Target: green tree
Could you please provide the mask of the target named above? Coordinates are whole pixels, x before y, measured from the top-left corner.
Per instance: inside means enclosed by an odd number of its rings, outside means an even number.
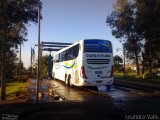
[[[41,68],[42,72],[42,77],[41,75],[42,79],[44,76],[46,78],[48,74],[48,55],[44,55],[46,56],[43,56],[41,61],[42,69]]]
[[[117,0],[116,4],[114,4],[114,11],[109,15],[107,17],[106,23],[111,27],[112,31],[112,35],[119,39],[123,44],[123,45],[126,50],[126,54],[129,59],[134,59],[136,63],[137,71],[137,75],[141,74],[140,73],[139,68],[139,56],[141,49],[142,44],[141,41],[143,38],[137,31],[136,11],[135,4],[127,1],[128,0]]]
[[[8,0],[7,3],[7,25],[6,23],[7,30],[7,34],[6,49],[7,53],[6,54],[7,66],[11,68],[10,64],[8,63],[14,64],[14,59],[9,59],[12,57],[16,58],[15,54],[14,54],[18,48],[18,46],[28,40],[26,39],[27,33],[27,27],[31,22],[36,23],[37,23],[38,15],[38,6],[39,0]],[[3,19],[4,21],[3,10],[3,0],[1,0],[0,3],[1,8],[0,9],[0,47],[0,53],[2,49],[1,47],[2,47],[1,43],[3,38],[3,28],[4,24]],[[6,72],[11,75],[11,71],[14,71],[14,69],[13,70],[5,69],[9,72]],[[42,4],[40,1],[40,9],[42,8]],[[1,64],[1,60],[0,58],[0,62]],[[9,76],[8,74],[7,76]],[[12,67],[13,68],[15,67]]]
[[[6,73],[7,71],[6,75],[7,73],[7,78],[12,79],[13,79],[14,76],[16,72],[16,69],[14,69],[18,66],[16,66],[16,62],[18,59],[14,50],[12,50],[14,49],[10,50],[8,55],[7,58],[8,58],[7,61],[7,68],[5,69],[7,69]]]
[[[160,0],[136,0],[136,4],[137,12],[136,16],[138,23],[137,21],[138,32],[143,36],[145,40],[144,51],[144,64],[149,65],[150,71],[151,73],[152,71],[153,63],[155,60],[160,61],[160,33],[160,21]]]
[[[48,75],[48,55],[44,55],[46,56],[42,56],[42,58],[40,62],[40,66],[41,72],[40,74],[42,78],[46,78]],[[36,64],[33,71],[34,73],[33,72],[34,75],[37,74],[37,66],[38,60],[36,60],[36,63],[34,64]],[[30,67],[29,69],[31,69]]]
[[[26,37],[27,35],[27,30],[26,26],[31,22],[37,23],[38,15],[38,4],[39,0],[15,0],[17,1],[12,1],[8,2],[7,6],[8,24],[8,41],[11,41],[13,47],[17,48],[18,47],[17,45],[24,42],[25,41],[27,41]],[[41,6],[41,3],[40,4]]]
[[[122,71],[122,68],[123,64],[122,66],[123,62],[123,61],[121,57],[117,55],[115,56],[114,57],[114,67],[115,71]]]

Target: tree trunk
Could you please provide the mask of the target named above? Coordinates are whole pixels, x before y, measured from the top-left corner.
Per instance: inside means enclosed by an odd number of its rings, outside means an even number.
[[[139,64],[138,58],[138,54],[137,49],[135,49],[135,53],[136,63],[137,75],[138,77],[140,75]]]
[[[145,59],[143,51],[142,54],[142,60],[143,58],[142,63],[142,76],[144,74],[145,70]]]
[[[149,73],[152,73],[152,62],[150,60],[149,65]]]
[[[150,56],[149,61],[149,73],[152,73],[152,61],[151,54],[151,50],[149,56]]]

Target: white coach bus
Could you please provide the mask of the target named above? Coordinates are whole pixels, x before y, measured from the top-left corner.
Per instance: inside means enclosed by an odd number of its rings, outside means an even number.
[[[68,47],[62,49],[56,53],[54,54],[53,67],[53,72],[52,77],[63,81],[69,86],[73,85],[76,86],[94,86],[105,85],[109,85],[113,84],[113,57],[112,46],[111,42],[107,40],[93,39],[87,39],[79,41],[73,44]]]

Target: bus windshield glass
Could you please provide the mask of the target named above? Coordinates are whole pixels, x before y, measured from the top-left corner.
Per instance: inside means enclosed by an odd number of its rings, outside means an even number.
[[[112,53],[112,46],[110,41],[102,40],[85,40],[84,43],[84,52],[103,52]]]

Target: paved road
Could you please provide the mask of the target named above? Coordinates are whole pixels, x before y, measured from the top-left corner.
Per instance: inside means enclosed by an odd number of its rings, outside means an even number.
[[[159,93],[153,94],[149,93],[144,94],[140,93],[138,94],[134,94],[133,97],[123,96],[119,95],[118,99],[114,99],[113,97],[104,101],[101,101],[97,102],[93,100],[92,102],[90,101],[82,101],[84,100],[76,101],[71,101],[67,102],[61,101],[44,102],[43,100],[37,103],[29,102],[23,103],[1,104],[0,107],[0,118],[6,117],[8,114],[8,117],[18,117],[18,119],[31,120],[36,120],[34,119],[43,120],[51,120],[55,119],[60,120],[97,120],[118,119],[116,120],[123,119],[135,119],[136,116],[138,120],[139,119],[149,119],[150,116],[151,118],[155,120],[159,120],[160,118],[160,98]],[[44,90],[41,90],[46,94],[48,90],[46,86],[43,86]],[[33,97],[34,95],[34,85],[29,89],[33,92]],[[47,93],[46,96],[47,98]]]
[[[63,83],[56,80],[50,80],[49,83],[50,84],[52,89],[57,91],[63,96],[67,99],[65,100],[72,102],[72,101],[83,102],[104,102],[108,100],[109,99],[111,98],[107,95],[103,96],[94,92],[89,91],[83,88],[77,87],[68,87]]]
[[[115,79],[114,84],[119,85],[127,86],[138,89],[148,91],[160,91],[160,84],[147,83],[141,82],[129,81],[121,79],[120,80],[116,80]]]
[[[19,115],[18,116],[19,119],[28,120],[109,120],[121,119],[119,118],[123,119],[124,117],[123,113],[122,113],[114,107],[114,105],[109,101],[105,103],[83,102],[61,102],[43,103],[30,103],[12,104],[0,106],[0,112],[1,116],[0,116],[1,118],[3,114],[15,115]]]

